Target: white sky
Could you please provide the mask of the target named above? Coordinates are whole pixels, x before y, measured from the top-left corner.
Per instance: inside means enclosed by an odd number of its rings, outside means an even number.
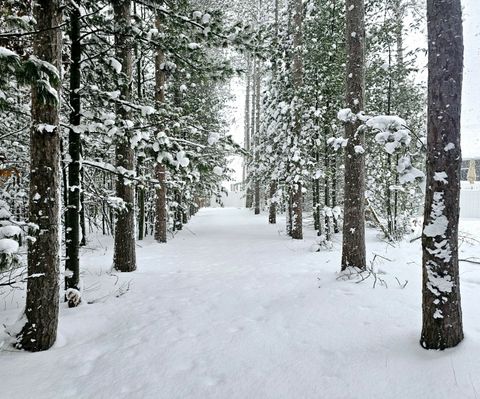
[[[480,0],[461,0],[464,7],[464,44],[465,48],[464,65],[464,69],[462,119],[462,150],[464,158],[475,157],[480,157]]]
[[[479,102],[480,80],[480,0],[462,0],[464,7],[464,40],[465,52],[464,65],[465,69],[464,74],[463,97],[463,121],[465,126],[475,124],[480,125],[480,106]]]

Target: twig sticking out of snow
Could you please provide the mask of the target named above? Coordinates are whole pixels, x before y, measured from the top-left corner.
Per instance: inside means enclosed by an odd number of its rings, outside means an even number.
[[[476,264],[480,264],[480,258],[470,257],[472,258],[459,259],[460,262],[464,262]]]

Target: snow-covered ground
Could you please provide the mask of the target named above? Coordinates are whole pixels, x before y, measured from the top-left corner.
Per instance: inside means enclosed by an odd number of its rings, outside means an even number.
[[[245,209],[202,209],[188,226],[165,246],[146,240],[138,245],[138,272],[126,274],[111,273],[112,244],[109,239],[92,240],[91,247],[83,252],[86,303],[75,309],[68,309],[62,303],[58,341],[51,350],[41,353],[26,353],[10,349],[8,335],[2,335],[3,347],[0,353],[1,398],[177,399],[182,398],[260,399],[447,398],[452,399],[480,397],[480,265],[461,262],[462,294],[466,339],[459,347],[442,352],[426,351],[418,344],[421,320],[421,257],[419,240],[394,247],[379,240],[373,230],[367,231],[369,261],[378,253],[374,263],[378,282],[371,276],[361,283],[355,275],[349,280],[339,280],[340,244],[337,238],[333,250],[315,253],[309,250],[315,238],[310,230],[303,241],[293,241],[284,235],[283,221],[275,226],[267,225],[265,215],[255,216]],[[480,255],[480,230],[480,220],[462,220],[461,259]],[[21,300],[18,292],[3,298],[0,322],[11,325],[20,312]]]

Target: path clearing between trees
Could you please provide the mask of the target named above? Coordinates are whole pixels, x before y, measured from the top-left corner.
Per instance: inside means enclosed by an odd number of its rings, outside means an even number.
[[[75,309],[61,308],[58,341],[51,350],[41,353],[27,353],[11,350],[8,335],[2,334],[3,348],[0,354],[1,398],[28,398],[163,399],[195,398],[243,399],[396,398],[474,398],[480,396],[480,311],[480,269],[478,265],[462,263],[462,289],[466,339],[457,349],[440,352],[427,352],[418,345],[421,322],[420,243],[401,243],[395,248],[379,240],[373,230],[368,230],[367,259],[372,260],[375,252],[392,261],[376,258],[377,284],[373,289],[374,276],[358,283],[358,275],[346,281],[339,280],[340,243],[337,238],[332,251],[314,253],[309,250],[316,238],[308,228],[305,240],[293,241],[285,236],[283,220],[276,226],[266,224],[266,215],[256,216],[244,209],[204,209],[165,246],[148,239],[138,243],[138,271],[128,274],[111,273],[112,239],[96,238],[83,252],[82,259],[86,303]],[[4,297],[4,310],[0,312],[0,322],[11,325],[21,312],[23,294]],[[474,242],[462,244],[460,257],[479,256],[480,246]],[[461,228],[480,236],[480,222],[473,220],[462,222]]]

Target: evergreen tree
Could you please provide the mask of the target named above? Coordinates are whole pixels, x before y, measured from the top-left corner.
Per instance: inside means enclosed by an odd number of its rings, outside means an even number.
[[[427,5],[428,35],[428,115],[427,152],[427,186],[425,200],[424,219],[422,240],[423,256],[423,324],[420,342],[425,349],[444,349],[455,346],[463,340],[462,317],[459,278],[458,251],[458,229],[461,156],[460,133],[460,126],[463,60],[463,41],[461,4],[459,0],[444,0],[440,1],[428,0]]]
[[[346,123],[345,128],[345,137],[348,141],[345,148],[345,179],[343,241],[341,269],[344,270],[348,267],[355,267],[361,270],[366,269],[364,211],[365,193],[365,157],[363,148],[365,144],[364,129],[358,116],[364,109],[365,77],[365,41],[364,0],[346,0],[346,31],[347,53],[346,78],[346,101],[349,108],[349,116],[342,118]]]
[[[60,250],[59,246],[60,178],[60,132],[59,127],[60,77],[60,69],[62,46],[60,26],[62,22],[61,6],[59,0],[42,0],[34,4],[33,14],[38,32],[33,38],[33,48],[34,54],[31,60],[36,65],[38,75],[32,86],[32,126],[30,134],[30,172],[29,221],[31,225],[31,239],[28,246],[28,276],[26,306],[25,310],[26,322],[17,339],[18,347],[31,351],[40,351],[48,349],[55,343],[58,323]],[[42,69],[47,69],[49,73],[45,73]]]

